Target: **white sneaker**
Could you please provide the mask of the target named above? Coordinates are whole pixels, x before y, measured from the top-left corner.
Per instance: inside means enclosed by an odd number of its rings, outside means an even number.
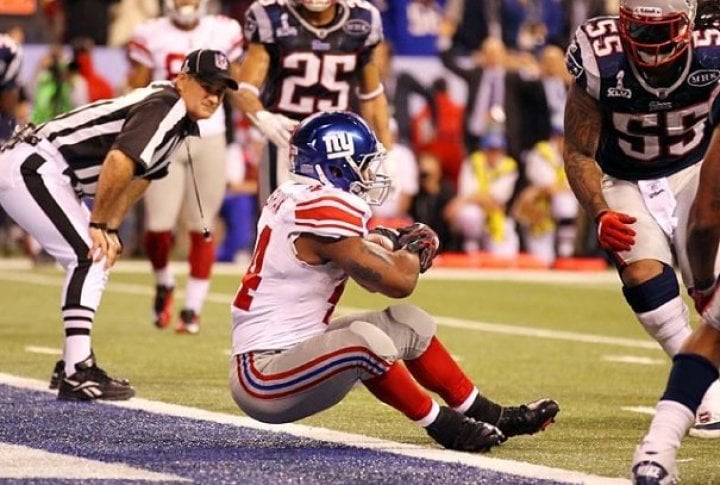
[[[670,449],[661,452],[653,451],[649,444],[643,443],[638,445],[634,453],[631,472],[632,474],[632,483],[635,485],[669,485],[676,484],[678,480],[677,470],[675,460],[676,450]]]
[[[697,414],[695,423],[689,430],[688,434],[693,437],[708,439],[716,439],[720,438],[720,414],[701,407]]]

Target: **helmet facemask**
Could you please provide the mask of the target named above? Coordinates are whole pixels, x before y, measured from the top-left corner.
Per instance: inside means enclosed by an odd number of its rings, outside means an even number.
[[[623,5],[620,9],[620,16],[619,29],[626,49],[631,59],[638,68],[653,70],[660,68],[668,67],[686,53],[690,46],[693,26],[694,10],[665,12],[660,7],[639,7],[633,8]]]
[[[196,5],[192,4],[185,5],[177,7],[176,0],[165,0],[165,13],[176,23],[186,27],[191,26],[199,21],[202,16],[206,14],[206,8],[207,0],[200,0]]]

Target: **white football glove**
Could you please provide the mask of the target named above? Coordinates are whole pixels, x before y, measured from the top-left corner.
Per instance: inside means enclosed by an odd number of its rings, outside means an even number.
[[[249,115],[250,119],[263,134],[279,148],[287,148],[291,134],[298,122],[281,114],[273,113],[265,110],[257,111],[254,115]]]

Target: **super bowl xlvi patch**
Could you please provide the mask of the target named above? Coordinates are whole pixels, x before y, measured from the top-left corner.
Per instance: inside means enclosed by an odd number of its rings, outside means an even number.
[[[345,23],[343,29],[348,35],[361,36],[366,34],[370,32],[371,28],[370,24],[364,20],[358,19],[353,19]]]
[[[617,83],[615,87],[608,88],[607,97],[618,97],[628,99],[632,98],[632,91],[629,89],[624,87],[623,81],[624,75],[624,71],[622,70],[617,73],[616,77]]]
[[[690,86],[697,87],[702,87],[710,85],[717,82],[720,78],[720,70],[709,69],[705,69],[692,72],[688,75],[687,82]]]
[[[277,29],[275,33],[277,37],[286,37],[297,36],[298,32],[297,28],[289,25],[288,20],[288,13],[283,13],[280,18],[281,26]]]

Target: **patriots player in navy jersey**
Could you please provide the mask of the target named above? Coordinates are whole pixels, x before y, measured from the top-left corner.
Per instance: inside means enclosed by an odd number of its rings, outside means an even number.
[[[614,258],[622,281],[624,297],[647,332],[677,361],[683,343],[690,334],[689,311],[682,299],[673,264],[678,263],[685,287],[692,288],[693,280],[685,245],[689,210],[697,187],[700,164],[709,142],[711,130],[707,123],[711,97],[717,89],[720,76],[720,32],[710,26],[695,24],[697,0],[621,0],[619,17],[600,17],[589,20],[579,27],[568,49],[566,63],[575,80],[567,99],[565,115],[565,167],[572,189],[589,216],[595,218],[599,243]],[[720,392],[716,381],[706,395],[691,433],[704,437],[720,437]]]
[[[10,35],[4,34],[0,34],[0,141],[8,139],[12,133],[15,125],[15,111],[19,98],[19,88],[17,82],[22,60],[22,52],[21,48],[13,39]]]
[[[349,110],[351,98],[356,96],[359,101],[361,115],[368,121],[382,143],[389,149],[391,140],[388,124],[388,107],[375,58],[377,45],[384,39],[379,11],[365,0],[256,0],[246,12],[244,31],[247,43],[246,55],[241,66],[239,95],[243,111],[270,142],[260,167],[259,183],[260,189],[259,200],[264,202],[269,194],[282,182],[288,178],[289,168],[288,140],[296,123],[309,115],[319,111]]]

